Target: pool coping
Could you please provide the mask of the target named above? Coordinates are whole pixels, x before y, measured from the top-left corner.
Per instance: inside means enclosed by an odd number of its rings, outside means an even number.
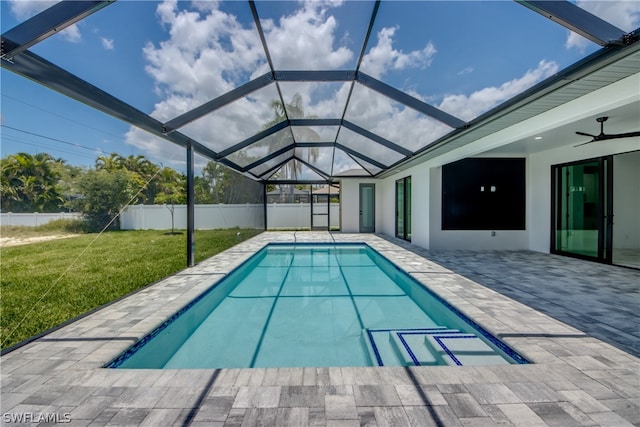
[[[353,422],[372,418],[379,423],[391,416],[408,421],[459,423],[473,422],[546,423],[554,416],[570,416],[576,423],[595,424],[633,425],[633,411],[640,410],[640,359],[474,282],[408,250],[392,239],[377,235],[318,232],[265,232],[228,250],[97,311],[2,356],[1,360],[2,413],[67,413],[77,425],[106,425],[123,419],[132,424],[146,424],[160,417],[169,424],[223,423],[271,412],[274,417],[300,417],[304,420]],[[199,370],[127,370],[101,368],[110,361],[255,253],[269,242],[301,242],[365,242],[437,295],[534,363],[527,365],[444,367],[278,368]]]

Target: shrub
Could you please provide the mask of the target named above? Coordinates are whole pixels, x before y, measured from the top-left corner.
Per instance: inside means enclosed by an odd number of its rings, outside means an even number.
[[[81,219],[56,219],[58,220],[53,220],[45,224],[35,227],[36,231],[57,231],[69,233],[80,233],[84,232],[84,228],[85,222]]]

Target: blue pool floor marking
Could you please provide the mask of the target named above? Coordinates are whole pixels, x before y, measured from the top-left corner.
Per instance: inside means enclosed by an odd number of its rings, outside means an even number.
[[[249,367],[253,368],[256,362],[269,325],[279,299],[288,297],[293,298],[299,298],[299,295],[287,296],[281,295],[285,283],[293,266],[296,255],[293,252],[289,265],[280,285],[279,289],[275,297],[272,296],[268,298],[274,298],[274,302],[268,315],[255,351]],[[338,257],[327,250],[326,252],[335,258],[341,275],[344,281],[348,291],[348,295],[343,296],[349,296],[352,302],[361,329],[364,328],[363,323],[352,293],[341,267]],[[326,295],[318,295],[316,296],[326,298]]]
[[[274,299],[272,306],[268,315],[257,345],[250,363],[249,367],[253,369],[258,356],[267,330],[277,303],[292,266],[293,262],[295,258],[295,252],[291,258],[287,271],[284,275],[278,291]]]
[[[360,329],[364,329],[364,325],[359,311],[357,306],[352,292],[347,279],[344,274],[340,261],[337,255],[332,255],[335,257],[338,265],[339,270],[346,287],[348,291],[349,296],[357,317],[360,327]],[[338,248],[333,248],[336,249]]]
[[[347,294],[331,294],[301,295],[280,295],[278,298],[286,299],[291,298],[334,298],[338,297],[343,298],[347,298],[351,295]],[[389,295],[363,294],[361,295],[359,294],[354,296],[354,298],[403,298],[408,296],[406,294],[402,295]],[[273,298],[276,296],[232,296],[230,295],[226,298],[235,299],[256,299],[269,298]]]

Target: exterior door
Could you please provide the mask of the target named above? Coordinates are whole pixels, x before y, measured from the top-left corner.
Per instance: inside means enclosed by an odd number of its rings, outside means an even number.
[[[375,232],[375,184],[360,184],[359,191],[359,231],[362,233],[371,233]]]
[[[594,260],[602,262],[611,263],[612,209],[611,171],[612,167],[610,157],[604,157],[584,161],[552,166],[553,215],[551,252]]]
[[[407,177],[396,181],[396,237],[406,240],[411,240],[411,177]]]

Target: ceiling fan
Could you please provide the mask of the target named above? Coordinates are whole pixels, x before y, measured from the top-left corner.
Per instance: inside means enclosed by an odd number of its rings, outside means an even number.
[[[624,138],[631,137],[640,136],[640,131],[626,133],[616,134],[604,134],[604,122],[608,119],[607,115],[602,117],[599,117],[595,120],[600,123],[600,135],[594,135],[587,133],[576,131],[576,134],[584,136],[592,137],[592,140],[587,142],[573,146],[576,147],[594,142],[612,139]]]

